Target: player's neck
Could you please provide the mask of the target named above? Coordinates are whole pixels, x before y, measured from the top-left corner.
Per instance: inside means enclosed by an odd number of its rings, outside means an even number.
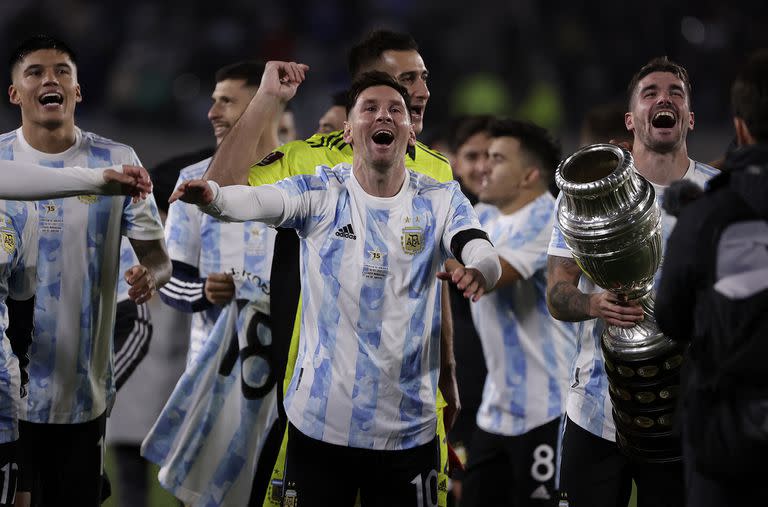
[[[498,207],[499,211],[504,215],[510,215],[518,211],[535,200],[544,193],[545,190],[541,189],[530,189],[532,190],[519,193],[517,198],[502,205]]]
[[[74,122],[68,123],[52,128],[30,122],[24,122],[22,125],[22,131],[25,139],[31,147],[41,152],[51,154],[55,154],[64,152],[74,145],[77,137]]]
[[[394,197],[401,190],[405,177],[406,170],[403,162],[391,167],[387,171],[382,171],[367,167],[361,163],[353,164],[353,169],[354,175],[360,185],[367,194],[377,197]]]
[[[682,143],[681,147],[673,152],[665,153],[661,153],[650,150],[648,147],[636,144],[633,148],[633,154],[634,164],[638,172],[649,181],[658,185],[667,186],[673,182],[682,179],[688,169],[690,163],[687,151],[686,143]]]

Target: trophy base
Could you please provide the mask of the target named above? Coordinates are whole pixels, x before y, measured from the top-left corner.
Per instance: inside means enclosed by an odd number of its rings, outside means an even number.
[[[681,460],[681,444],[678,436],[673,435],[672,429],[677,399],[679,394],[680,374],[684,350],[678,343],[663,335],[658,329],[652,315],[646,314],[645,320],[633,328],[606,327],[601,338],[601,343],[617,431],[617,443],[621,451],[631,459],[651,463],[665,463]]]

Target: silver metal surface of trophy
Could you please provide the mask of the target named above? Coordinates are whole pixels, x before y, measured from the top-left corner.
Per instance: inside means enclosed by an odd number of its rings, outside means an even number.
[[[666,462],[680,459],[680,440],[672,434],[672,418],[678,391],[682,348],[660,332],[654,318],[652,291],[655,276],[662,259],[661,210],[656,200],[653,186],[635,171],[630,151],[608,144],[595,144],[580,149],[561,163],[556,172],[556,182],[562,193],[557,212],[558,225],[573,256],[585,275],[601,288],[613,292],[619,300],[639,300],[644,312],[644,320],[630,328],[602,324],[601,343],[617,431],[617,443],[625,454],[644,462]]]

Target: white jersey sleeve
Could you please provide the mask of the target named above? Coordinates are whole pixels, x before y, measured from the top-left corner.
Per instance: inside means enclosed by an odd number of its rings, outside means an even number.
[[[164,239],[164,231],[157,206],[154,196],[148,196],[146,199],[135,202],[129,197],[125,198],[123,209],[122,230],[122,234],[132,239],[145,240],[149,240]],[[131,164],[136,165],[142,165],[132,148],[129,153],[132,159]]]
[[[463,230],[474,229],[481,229],[481,225],[473,208],[469,201],[461,191],[457,182],[451,182],[448,184],[451,194],[450,212],[447,218],[447,222],[443,232],[442,243],[443,252],[446,257],[451,256],[451,243],[455,235]]]
[[[201,241],[200,231],[201,227],[202,213],[197,206],[178,200],[169,205],[168,214],[165,225],[165,237],[169,255],[172,260],[183,262],[197,268],[200,257]],[[194,170],[197,166],[205,163],[206,168],[210,158],[200,163],[181,171],[174,188],[191,179],[195,179],[202,176],[204,169]]]
[[[571,258],[572,254],[565,241],[565,239],[559,227],[559,223],[557,217],[558,210],[562,193],[558,197],[555,204],[553,213],[554,215],[553,226],[548,249],[546,254],[553,256]]]
[[[0,188],[0,199],[27,200],[49,199],[86,194],[105,194],[110,192],[103,175],[106,169],[122,171],[122,166],[113,166],[95,170],[81,167],[64,167],[55,172],[45,167],[27,162],[8,160],[0,160],[0,174],[3,178],[3,184]]]
[[[18,258],[16,267],[12,276],[9,286],[9,297],[20,301],[28,299],[34,295],[36,287],[36,269],[38,249],[37,229],[38,225],[37,216],[37,212],[34,206],[30,204],[27,207],[26,218],[21,233],[21,247],[18,251]]]
[[[528,215],[528,226],[518,230],[510,237],[500,244],[496,245],[496,249],[500,257],[510,264],[524,279],[530,278],[537,271],[546,268],[546,253],[550,238],[552,219],[552,198],[547,194],[533,203],[526,211]]]

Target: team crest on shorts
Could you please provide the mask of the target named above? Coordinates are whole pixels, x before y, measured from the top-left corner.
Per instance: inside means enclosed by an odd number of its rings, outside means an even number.
[[[85,204],[93,204],[97,202],[98,198],[98,196],[94,195],[81,195],[76,198],[80,201]]]
[[[413,226],[411,227],[404,227],[402,230],[401,239],[401,243],[403,250],[406,254],[413,255],[420,253],[424,250],[424,232],[422,227]]]
[[[290,489],[285,492],[285,495],[283,501],[283,507],[297,507],[297,494],[296,490]]]
[[[3,231],[0,235],[0,241],[2,241],[2,246],[5,251],[10,254],[14,253],[16,249],[16,239],[13,233]]]

